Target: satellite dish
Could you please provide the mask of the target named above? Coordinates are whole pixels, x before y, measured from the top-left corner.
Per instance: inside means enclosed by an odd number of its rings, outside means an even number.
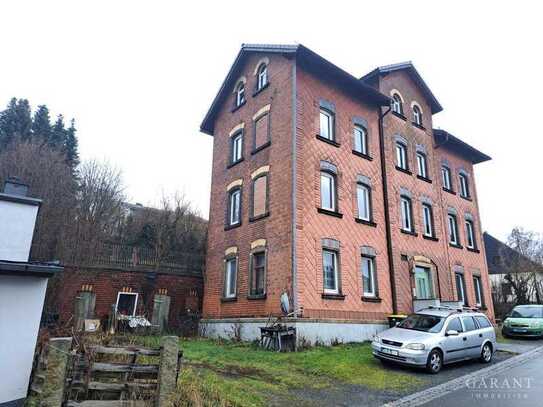
[[[290,310],[290,303],[288,295],[286,292],[283,292],[280,298],[281,308],[282,312],[286,315],[289,314]]]

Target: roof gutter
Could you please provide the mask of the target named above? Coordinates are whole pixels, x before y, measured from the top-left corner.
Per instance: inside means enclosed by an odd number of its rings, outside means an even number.
[[[390,211],[388,193],[388,188],[386,167],[385,144],[383,122],[384,118],[391,110],[391,106],[389,106],[383,113],[379,107],[379,117],[378,121],[380,145],[380,157],[381,165],[383,198],[386,236],[388,261],[389,265],[389,273],[391,290],[392,304],[392,310],[393,314],[397,314],[397,294],[395,276],[394,260],[393,255],[391,226],[390,221]]]

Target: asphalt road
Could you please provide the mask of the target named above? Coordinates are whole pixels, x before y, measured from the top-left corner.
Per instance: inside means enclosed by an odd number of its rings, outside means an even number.
[[[431,401],[423,406],[453,407],[474,405],[484,407],[488,406],[497,407],[539,407],[543,405],[543,353],[529,360],[502,373],[472,380],[467,383],[467,388],[460,389]]]

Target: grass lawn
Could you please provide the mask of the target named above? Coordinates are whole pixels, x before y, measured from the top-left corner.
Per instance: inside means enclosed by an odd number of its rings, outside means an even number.
[[[423,383],[423,381],[406,373],[385,370],[378,361],[373,358],[369,344],[349,344],[330,347],[318,347],[294,353],[278,353],[262,350],[251,344],[216,341],[205,339],[182,339],[181,344],[185,362],[179,385],[181,396],[178,405],[267,406],[273,401],[298,402],[291,390],[302,389],[322,389],[344,385],[361,385],[368,389],[381,390],[407,390]],[[145,345],[158,346],[159,337],[142,337],[137,340]]]

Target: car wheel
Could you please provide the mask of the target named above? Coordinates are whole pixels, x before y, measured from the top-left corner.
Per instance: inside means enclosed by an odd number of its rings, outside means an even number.
[[[427,360],[426,369],[429,373],[436,374],[441,370],[443,364],[442,355],[440,351],[436,349],[435,349],[430,352],[430,353]]]
[[[480,361],[484,363],[490,363],[492,359],[493,354],[491,345],[489,343],[485,343],[482,349],[481,354]]]

